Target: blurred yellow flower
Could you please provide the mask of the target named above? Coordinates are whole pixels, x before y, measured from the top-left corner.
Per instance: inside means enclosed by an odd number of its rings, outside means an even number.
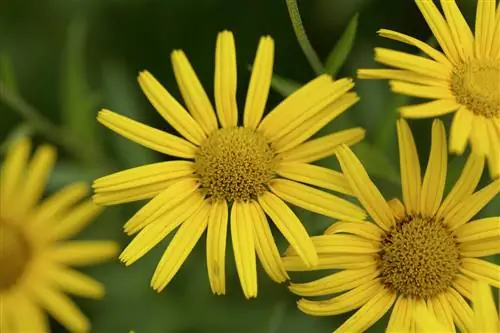
[[[56,156],[54,148],[45,145],[38,148],[31,161],[28,163],[31,146],[29,139],[21,139],[11,147],[1,168],[0,187],[0,332],[45,332],[50,331],[44,309],[70,331],[87,331],[91,328],[88,320],[64,292],[87,298],[101,298],[104,294],[104,286],[97,281],[69,267],[97,264],[116,255],[118,251],[117,244],[111,241],[64,241],[80,232],[102,210],[90,201],[78,202],[84,198],[88,192],[88,186],[78,183],[67,186],[40,203],[46,181],[52,169]]]
[[[393,31],[383,29],[378,32],[381,36],[414,46],[432,59],[383,48],[375,48],[375,60],[396,69],[359,69],[359,77],[371,79],[389,79],[392,90],[398,93],[433,100],[422,104],[405,106],[400,109],[402,116],[409,118],[422,118],[433,117],[455,112],[451,128],[449,150],[454,153],[462,154],[469,140],[474,154],[487,156],[491,177],[500,177],[500,5],[496,10],[495,0],[478,0],[474,36],[454,0],[441,0],[441,6],[444,12],[444,18],[432,0],[417,0],[416,3],[444,53],[437,50],[425,43],[407,35]]]
[[[314,134],[358,100],[357,94],[349,91],[354,85],[350,79],[332,80],[328,75],[322,75],[292,94],[267,115],[263,116],[271,81],[274,55],[274,41],[269,37],[262,37],[259,44],[248,89],[243,119],[239,121],[236,99],[237,79],[235,42],[231,32],[225,31],[218,35],[215,56],[215,111],[183,51],[173,51],[171,58],[177,82],[189,112],[175,100],[149,72],[141,72],[138,79],[142,90],[159,113],[184,139],[142,124],[107,110],[99,112],[98,120],[112,130],[139,144],[178,159],[127,170],[96,180],[94,201],[99,204],[108,205],[153,198],[126,223],[124,229],[130,235],[139,233],[119,257],[127,265],[134,263],[175,229],[179,229],[160,261],[151,282],[153,288],[159,292],[171,281],[203,233],[207,230],[207,268],[212,292],[225,295],[225,254],[227,230],[229,223],[238,274],[246,298],[257,297],[256,253],[269,277],[278,282],[284,282],[288,277],[284,269],[266,217],[266,213],[308,266],[316,265],[317,255],[305,228],[283,200],[308,210],[335,218],[350,219],[362,219],[365,215],[364,211],[351,203],[306,184],[346,193],[350,192],[344,177],[339,173],[309,163],[330,156],[334,148],[341,144],[352,144],[364,138],[364,130],[358,127],[308,141]]]
[[[473,285],[473,297],[472,301],[473,305],[473,325],[469,332],[474,333],[496,333],[500,332],[500,314],[497,313],[493,296],[490,288],[484,281],[475,281]],[[431,310],[429,306],[422,302],[422,303],[417,306],[414,314],[414,318],[418,332],[427,333],[433,333],[437,332],[450,333],[455,332],[446,328],[444,324],[443,325],[441,315]]]
[[[441,121],[435,119],[432,129],[432,141],[430,155],[425,174],[422,180],[418,154],[409,125],[401,118],[397,124],[399,144],[403,203],[397,198],[387,202],[368,176],[361,163],[350,149],[344,146],[338,149],[337,156],[351,189],[374,221],[336,222],[322,235],[312,238],[319,257],[319,265],[312,269],[341,269],[342,271],[312,282],[290,285],[292,292],[302,296],[317,296],[345,292],[328,300],[316,301],[301,299],[297,306],[305,313],[320,316],[336,315],[361,308],[338,328],[336,332],[361,332],[369,328],[394,305],[387,332],[411,332],[414,326],[413,313],[417,305],[425,302],[429,310],[443,318],[445,327],[451,330],[455,322],[462,331],[469,331],[473,321],[472,311],[464,298],[472,298],[472,280],[479,279],[500,288],[500,266],[478,258],[500,253],[500,216],[469,221],[500,191],[500,178],[474,193],[484,168],[484,158],[471,154],[459,178],[450,192],[443,201],[445,183],[447,171],[447,154],[445,130]],[[303,265],[291,248],[284,259],[285,268],[289,271],[312,270]]]

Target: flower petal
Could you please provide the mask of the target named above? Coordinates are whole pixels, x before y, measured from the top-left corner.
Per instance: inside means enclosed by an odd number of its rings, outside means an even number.
[[[98,299],[102,298],[104,295],[104,285],[96,280],[86,275],[75,270],[66,268],[62,266],[52,266],[46,273],[53,284],[59,289],[68,293],[82,297]]]
[[[451,127],[450,134],[450,141],[449,146],[450,152],[458,154],[463,154],[467,144],[472,129],[472,125],[474,114],[470,111],[464,107],[460,107],[454,116]]]
[[[380,241],[384,233],[377,225],[371,222],[363,221],[337,221],[325,230],[324,235],[344,234],[343,233],[351,234],[362,237],[368,240],[376,241]]]
[[[24,181],[25,173],[31,149],[31,141],[27,138],[22,138],[12,145],[8,150],[2,165],[0,177],[0,208],[2,209],[2,213],[4,217],[9,213],[7,208],[15,206],[17,202],[15,198],[19,197],[15,194],[20,188],[21,181]]]
[[[245,104],[244,117],[244,127],[254,129],[256,129],[260,122],[266,105],[270,87],[273,71],[274,49],[274,42],[272,38],[268,36],[261,37],[254,63]]]
[[[103,208],[94,204],[90,201],[86,201],[67,212],[56,225],[54,225],[49,232],[51,239],[65,239],[73,237],[85,228],[97,216],[103,211]]]
[[[424,332],[443,332],[443,333],[447,332],[446,328],[439,322],[437,317],[435,313],[428,308],[423,302],[419,302],[415,308],[413,321],[414,320],[418,328]]]
[[[462,258],[462,264],[460,268],[461,272],[467,276],[477,280],[482,280],[495,287],[500,289],[500,266],[489,262],[484,260],[473,258]]]
[[[451,310],[454,321],[462,332],[470,332],[472,327],[472,310],[461,295],[459,293],[450,287],[444,295],[448,302],[448,304],[444,306]]]
[[[495,303],[490,287],[486,283],[482,282],[477,282],[474,284],[474,288],[473,309],[474,309],[473,318],[474,328],[476,332],[498,332],[498,325],[497,312],[495,307]]]
[[[67,241],[50,249],[48,253],[49,258],[61,264],[73,266],[83,266],[94,265],[108,260],[111,258],[115,257],[118,251],[118,244],[112,241]]]
[[[454,44],[459,54],[461,59],[465,61],[468,60],[474,56],[473,47],[474,41],[474,37],[468,24],[463,16],[460,11],[455,1],[441,0],[440,2],[444,12],[451,34],[453,38]]]
[[[472,299],[472,294],[473,282],[474,280],[469,277],[462,274],[457,274],[455,278],[452,283],[452,286],[463,296],[470,300]]]
[[[342,255],[349,254],[369,254],[378,253],[380,250],[380,246],[378,242],[370,241],[354,235],[326,235],[314,236],[311,238],[318,254],[338,254]],[[292,248],[288,248],[285,255],[295,255],[297,252]]]
[[[433,86],[443,88],[447,88],[450,84],[444,79],[438,79],[423,74],[417,73],[411,70],[387,69],[358,69],[358,78],[363,79],[383,79],[394,80],[418,84],[428,86]]]
[[[33,300],[28,297],[30,296],[19,293],[11,299],[12,300],[8,306],[12,308],[12,316],[5,315],[5,311],[2,309],[0,303],[0,313],[2,313],[2,318],[0,318],[0,329],[4,332],[9,332],[9,328],[4,326],[6,318],[8,322],[10,316],[12,321],[12,332],[39,332],[41,333],[50,332],[48,319],[42,308]]]
[[[288,255],[282,259],[286,270],[289,271],[312,271],[319,270],[342,269],[358,269],[370,266],[377,260],[379,254],[347,254],[349,255],[336,254],[330,255],[326,254],[322,254],[319,258],[318,264],[313,267],[310,267],[304,264],[303,260],[297,255]]]
[[[481,58],[486,57],[490,54],[495,26],[495,13],[496,1],[477,1],[477,7],[475,24],[475,56]]]
[[[208,218],[208,225],[206,247],[207,245],[207,263],[208,273],[211,289],[214,294],[221,295],[225,294],[226,290],[225,281],[225,267],[226,243],[228,224],[228,208],[226,200],[211,202]]]
[[[455,230],[455,234],[457,241],[461,243],[468,242],[481,241],[488,238],[493,237],[500,237],[500,217],[490,217],[472,221],[463,225]]]
[[[403,81],[390,81],[390,86],[392,91],[399,94],[416,97],[430,99],[450,99],[454,98],[451,90],[447,87],[440,87],[407,83]]]
[[[436,117],[440,116],[456,111],[461,106],[453,99],[440,99],[429,102],[413,105],[401,107],[399,111],[402,117],[407,118],[411,118],[415,119],[424,118]]]
[[[393,310],[390,317],[386,332],[389,333],[410,332],[411,316],[412,311],[411,307],[412,303],[411,300],[403,296],[399,296],[395,302]]]

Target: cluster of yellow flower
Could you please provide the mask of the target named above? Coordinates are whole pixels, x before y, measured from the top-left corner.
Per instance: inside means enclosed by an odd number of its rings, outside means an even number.
[[[335,315],[358,309],[336,332],[364,332],[392,307],[387,332],[454,332],[456,325],[461,331],[499,332],[500,326],[489,286],[500,288],[500,266],[480,258],[500,253],[500,216],[473,220],[476,214],[500,192],[500,6],[489,0],[478,0],[475,36],[453,0],[441,0],[444,17],[431,0],[415,1],[436,38],[442,52],[408,35],[383,29],[379,35],[418,47],[428,58],[377,47],[375,60],[392,68],[359,70],[360,78],[390,79],[393,92],[434,100],[401,108],[402,118],[397,121],[401,174],[402,199],[385,200],[350,147],[364,138],[364,129],[354,128],[312,139],[313,135],[359,100],[350,78],[336,80],[322,74],[289,96],[270,112],[264,115],[273,70],[274,41],[264,36],[258,46],[241,121],[236,101],[237,80],[235,42],[231,31],[220,32],[216,42],[214,92],[214,108],[183,51],[173,51],[171,61],[186,109],[147,71],[141,72],[138,79],[142,90],[161,116],[184,138],[160,131],[108,110],[100,111],[97,120],[113,131],[141,145],[177,159],[115,173],[95,180],[93,202],[80,202],[88,192],[85,184],[71,184],[39,204],[55,155],[53,147],[40,146],[29,164],[30,142],[24,138],[12,146],[2,165],[0,184],[0,332],[47,332],[48,326],[44,309],[71,331],[89,331],[89,321],[63,292],[97,298],[103,294],[103,286],[93,279],[67,267],[94,264],[115,256],[117,244],[104,241],[61,241],[77,234],[105,206],[147,199],[152,199],[125,223],[124,231],[135,237],[119,257],[127,266],[133,264],[177,228],[153,275],[151,285],[158,293],[170,283],[205,230],[208,276],[213,294],[226,294],[225,271],[227,231],[229,227],[237,271],[244,295],[249,299],[258,296],[257,257],[270,278],[279,283],[289,280],[287,272],[332,269],[340,271],[309,283],[290,283],[291,292],[306,297],[342,293],[324,301],[300,299],[297,306],[305,313],[317,316]],[[433,120],[430,154],[423,176],[410,126],[403,118],[434,117],[455,111],[449,141],[442,120]],[[338,220],[321,235],[311,237],[287,203]],[[450,192],[444,196],[448,151],[462,154],[470,138],[472,150],[463,170]],[[273,239],[270,220],[291,245],[282,256]],[[342,173],[312,164],[332,154],[338,158]],[[493,181],[476,192],[486,160]],[[320,188],[356,198],[360,206]]]

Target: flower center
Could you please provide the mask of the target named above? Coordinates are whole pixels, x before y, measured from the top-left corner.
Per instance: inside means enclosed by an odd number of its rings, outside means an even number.
[[[387,287],[407,297],[422,299],[428,299],[448,289],[459,270],[460,258],[459,249],[450,230],[440,221],[418,217],[407,217],[399,222],[386,234],[381,243],[379,267],[382,281]]]
[[[0,292],[9,289],[16,284],[16,283],[22,275],[31,257],[31,248],[29,243],[25,236],[19,228],[5,221],[0,218]]]
[[[220,129],[211,134],[201,145],[195,158],[195,169],[200,181],[202,190],[210,197],[216,200],[222,199],[227,201],[240,200],[245,201],[254,199],[265,191],[265,185],[274,175],[274,153],[263,135],[253,130],[241,127]]]
[[[463,63],[457,66],[454,70],[451,79],[451,90],[459,104],[466,106],[471,111],[476,114],[488,118],[500,117],[500,63],[493,61],[485,61],[479,62],[475,61],[470,63]]]

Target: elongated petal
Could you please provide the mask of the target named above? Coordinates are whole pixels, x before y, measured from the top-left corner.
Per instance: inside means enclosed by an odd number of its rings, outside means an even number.
[[[268,185],[272,192],[284,200],[307,210],[337,219],[354,220],[364,219],[366,215],[363,209],[348,201],[332,195],[328,193],[293,181],[282,179],[276,179],[271,181]]]
[[[450,152],[458,154],[463,154],[467,144],[472,128],[473,117],[474,117],[473,113],[464,107],[460,107],[456,113],[455,113],[451,127],[450,136],[450,141],[449,146]]]
[[[440,13],[433,1],[416,1],[417,5],[438,42],[441,47],[447,56],[452,62],[453,64],[457,64],[460,61],[458,53],[453,42],[452,36],[450,32],[449,27],[443,17]]]
[[[246,203],[236,202],[233,203],[231,214],[231,234],[237,270],[242,288],[246,298],[248,299],[257,297],[257,276],[256,265],[255,240],[251,207]]]
[[[325,230],[324,234],[326,235],[342,234],[344,233],[356,235],[373,241],[380,241],[384,233],[377,225],[371,222],[363,221],[356,221],[352,222],[348,221],[337,221]]]
[[[462,243],[467,242],[481,241],[488,238],[493,237],[500,237],[500,217],[490,217],[472,221],[463,225],[455,230],[455,234],[458,242]]]
[[[436,297],[429,299],[427,302],[428,307],[432,307],[433,310],[440,319],[441,317],[441,322],[446,326],[449,332],[454,332],[456,331],[454,322],[453,315],[449,301],[445,294],[441,294]]]
[[[122,136],[143,146],[168,155],[184,158],[194,158],[197,150],[196,146],[183,139],[160,130],[148,126],[108,110],[103,110],[99,112],[97,119],[100,123]]]
[[[397,129],[399,148],[402,190],[403,200],[407,209],[410,213],[414,213],[418,211],[420,207],[421,181],[421,172],[418,154],[411,130],[407,122],[400,118],[397,122]]]
[[[409,299],[403,296],[399,296],[395,302],[393,310],[390,317],[386,332],[389,333],[410,332],[411,328],[411,320],[412,308],[413,302]]]
[[[500,266],[489,262],[484,260],[473,258],[462,258],[462,264],[460,269],[463,274],[477,280],[481,280],[497,288],[500,288]]]
[[[445,185],[447,170],[447,146],[445,129],[443,123],[439,120],[434,120],[432,128],[432,139],[431,150],[427,166],[422,185],[421,194],[421,207],[420,211],[428,216],[432,216],[436,213],[440,206],[443,195]]]
[[[79,332],[88,331],[90,328],[90,324],[88,320],[78,307],[74,303],[74,302],[62,293],[58,291],[51,286],[46,285],[44,286],[33,290],[37,299],[37,303],[47,310],[54,318],[70,331]]]
[[[484,158],[478,156],[474,154],[471,154],[466,162],[459,178],[442,204],[437,214],[438,218],[444,217],[453,209],[454,209],[462,202],[473,193],[478,184],[482,174],[484,165]]]
[[[169,93],[148,71],[143,71],[139,74],[138,81],[143,91],[151,103],[162,117],[183,136],[188,140],[199,146],[206,137],[206,135],[196,121],[188,113]]]
[[[210,204],[210,209],[208,217],[208,226],[206,246],[207,246],[207,262],[208,274],[211,288],[213,293],[218,295],[222,295],[226,293],[225,272],[226,242],[228,223],[228,208],[226,200],[220,200]]]
[[[491,178],[497,178],[498,175],[500,175],[500,144],[498,144],[500,141],[500,130],[496,130],[495,126],[493,122],[486,122],[490,150],[487,159],[488,163],[489,171]]]
[[[354,128],[345,130],[329,135],[321,137],[317,139],[311,140],[278,155],[282,161],[291,162],[298,162],[307,163],[316,161],[332,155],[335,148],[343,144],[352,145],[362,140],[365,136],[365,130],[361,128]]]
[[[328,189],[342,193],[352,195],[348,182],[344,175],[342,173],[326,168],[306,163],[290,162],[282,162],[277,165],[276,171],[278,175],[296,181]]]
[[[49,231],[51,239],[61,239],[70,238],[74,236],[84,229],[91,221],[103,211],[103,208],[98,206],[94,204],[90,201],[87,201],[77,206],[65,214],[59,222]]]
[[[216,130],[218,126],[215,112],[211,103],[196,74],[183,51],[179,50],[176,50],[171,53],[171,61],[178,86],[188,109],[192,116],[207,135]]]
[[[420,303],[415,307],[414,318],[415,323],[416,321],[416,326],[425,332],[429,331],[430,332],[443,332],[443,333],[447,332],[446,328],[440,323],[434,312],[430,311],[424,303]]]
[[[326,254],[322,254],[319,258],[318,264],[313,267],[307,267],[299,256],[295,255],[288,255],[283,258],[283,263],[287,271],[310,271],[319,270],[342,269],[359,269],[370,266],[377,260],[379,254],[348,254],[344,255],[338,253],[330,255]]]
[[[349,254],[372,254],[380,251],[380,246],[378,242],[370,241],[354,235],[334,234],[336,235],[325,235],[315,236],[311,238],[316,250],[318,254],[329,254],[327,255],[336,254],[342,255]],[[295,249],[290,248],[286,250],[286,255],[295,255],[296,253]]]
[[[244,126],[247,128],[256,129],[262,118],[266,104],[271,82],[273,70],[274,52],[274,42],[272,38],[268,36],[261,37],[252,69],[252,73],[245,104],[244,115]]]
[[[475,53],[477,57],[484,57],[489,55],[491,49],[494,30],[495,28],[495,13],[496,1],[477,1],[477,6],[475,32]]]
[[[157,219],[166,212],[176,206],[196,191],[199,185],[196,179],[186,179],[177,182],[169,187],[143,207],[124,225],[124,229],[127,234],[133,234]]]
[[[453,38],[454,44],[462,60],[468,60],[473,57],[474,53],[473,52],[474,37],[468,24],[463,16],[460,11],[455,1],[440,0],[441,6],[442,7],[448,24],[450,29],[450,32]]]
[[[289,279],[281,259],[280,254],[274,239],[266,217],[263,210],[257,202],[252,201],[249,203],[250,207],[249,213],[251,213],[252,223],[254,226],[255,246],[257,254],[264,269],[269,276],[276,282],[280,283]]]
[[[96,280],[75,270],[65,268],[61,266],[59,267],[51,267],[51,268],[47,273],[50,278],[50,281],[60,289],[66,292],[82,297],[98,299],[104,297],[104,285]]]
[[[292,283],[289,288],[294,294],[302,296],[319,296],[337,293],[356,288],[373,280],[377,277],[378,273],[375,265],[373,265],[365,268],[353,270],[346,270],[332,274],[314,281],[306,283]]]
[[[439,87],[407,83],[403,81],[390,81],[391,90],[397,93],[415,97],[430,99],[453,99],[454,96],[449,88],[443,87]]]
[[[415,119],[424,118],[436,117],[440,116],[456,111],[461,106],[453,99],[440,99],[429,102],[408,106],[401,107],[399,111],[401,115],[406,118],[411,118]]]
[[[461,256],[466,257],[485,257],[500,254],[500,235],[495,237],[491,237],[482,239],[478,241],[466,242],[460,244],[459,247]]]
[[[193,216],[183,223],[179,229],[163,255],[155,271],[151,281],[151,286],[158,292],[162,291],[173,278],[180,268],[188,256],[207,227],[208,219],[209,206],[205,205]]]
[[[444,79],[438,79],[427,75],[414,72],[411,70],[387,69],[358,69],[358,78],[363,79],[383,79],[394,80],[418,84],[428,86],[433,86],[443,88],[449,87],[449,83]]]
[[[447,292],[443,295],[446,297],[448,304],[448,308],[451,309],[452,315],[454,320],[461,332],[470,332],[472,327],[472,310],[461,295],[456,291],[452,288],[449,288]]]
[[[214,90],[216,109],[220,124],[224,128],[237,126],[238,118],[238,113],[236,100],[237,80],[236,55],[235,44],[233,34],[228,31],[224,31],[218,34],[217,39],[215,61],[215,77]]]
[[[347,93],[316,114],[308,119],[302,122],[293,130],[283,136],[277,141],[273,142],[272,146],[278,154],[279,153],[294,148],[311,137],[335,118],[341,114],[357,102],[360,99],[356,93]]]
[[[345,332],[345,333],[352,332],[363,332],[371,326],[383,316],[390,308],[393,304],[396,298],[396,294],[386,289],[383,289],[373,297],[345,322],[334,332],[338,333]]]
[[[7,314],[5,317],[5,311],[0,307],[0,328],[2,332],[9,332],[9,329],[4,326],[6,318],[8,321],[10,317],[13,328],[11,328],[13,332],[39,332],[41,333],[50,332],[49,327],[48,319],[42,308],[33,300],[28,296],[22,293],[18,293],[13,299],[8,306],[12,307],[12,312],[11,317]]]
[[[120,255],[120,260],[128,266],[132,264],[143,256],[148,252],[172,232],[176,228],[202,208],[206,203],[203,196],[197,193],[193,193],[192,195],[186,198],[178,205],[174,207],[163,215],[153,223],[149,224],[143,229],[139,233]]]
[[[49,258],[58,262],[59,263],[74,266],[81,266],[92,265],[106,261],[116,256],[118,249],[118,244],[112,241],[68,241],[51,249],[49,253]]]
[[[395,222],[391,209],[379,191],[369,177],[363,166],[359,160],[351,150],[346,145],[338,149],[337,154],[342,170],[349,182],[351,188],[354,194],[363,205],[378,226],[387,231]]]
[[[482,117],[474,116],[472,119],[472,128],[470,134],[470,139],[473,153],[481,155],[489,155],[490,147],[488,135],[488,129],[487,122],[489,121]]]
[[[1,169],[0,180],[0,207],[5,218],[8,213],[8,207],[12,209],[13,205],[17,204],[17,200],[13,199],[17,197],[15,194],[16,190],[19,191],[20,186],[20,182],[24,180],[24,173],[25,173],[31,148],[31,144],[30,140],[26,138],[23,138],[19,140],[9,148]]]
[[[470,300],[472,300],[472,295],[473,281],[475,281],[471,278],[462,274],[457,274],[457,275],[454,280],[453,279],[452,285],[459,293],[465,297]]]
[[[259,196],[258,201],[261,206],[290,244],[297,252],[307,266],[314,266],[318,261],[318,256],[311,240],[306,230],[300,221],[290,208],[277,196],[269,192],[265,192],[263,195]]]
[[[498,327],[497,311],[495,307],[495,302],[489,286],[483,282],[476,282],[474,285],[474,290],[473,307],[474,311],[473,316],[474,329],[478,332],[498,332],[499,326]]]

